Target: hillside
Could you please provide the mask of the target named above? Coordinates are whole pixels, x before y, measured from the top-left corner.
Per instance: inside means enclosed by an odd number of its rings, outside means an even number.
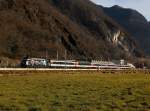
[[[150,24],[143,15],[136,11],[137,10],[123,8],[119,6],[114,6],[110,8],[104,8],[104,11],[111,17],[116,21],[130,33],[137,41],[144,50],[147,55],[150,55]]]
[[[130,59],[134,57],[138,57],[143,56],[139,49],[136,43],[129,34],[120,28],[121,27],[105,14],[98,6],[87,0],[34,0],[1,0],[0,3],[0,56],[5,57],[19,59],[26,55],[33,57],[45,57],[46,52],[49,58],[56,58],[57,50],[59,53],[59,57],[64,59],[64,53],[67,49],[67,59],[98,59],[103,58],[108,59],[118,59],[123,58]]]

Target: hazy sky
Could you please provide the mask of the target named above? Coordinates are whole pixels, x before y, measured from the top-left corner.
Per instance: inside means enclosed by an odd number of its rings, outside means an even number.
[[[130,8],[135,9],[139,11],[141,13],[149,20],[150,20],[150,0],[90,0],[98,4],[108,7],[115,5],[119,5],[122,6],[126,8]]]

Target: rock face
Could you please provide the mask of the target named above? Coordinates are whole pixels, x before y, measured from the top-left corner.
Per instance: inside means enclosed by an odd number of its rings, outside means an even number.
[[[131,9],[126,9],[118,6],[114,6],[110,8],[103,8],[106,13],[116,21],[130,33],[137,41],[144,50],[147,55],[150,55],[150,24],[145,18],[143,15],[136,11]]]
[[[105,14],[101,8],[91,2],[87,0],[0,0],[0,56],[12,58],[20,58],[26,55],[33,57],[45,57],[46,52],[49,58],[56,58],[57,51],[59,53],[59,57],[63,59],[65,50],[67,50],[67,59],[99,59],[102,57],[106,59],[117,59],[124,58],[129,59],[133,57],[137,57],[142,56],[135,42],[127,32],[123,30],[120,26]]]

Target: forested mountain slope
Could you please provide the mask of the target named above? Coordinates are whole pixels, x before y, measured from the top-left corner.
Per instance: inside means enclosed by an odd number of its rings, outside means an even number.
[[[0,0],[0,56],[4,57],[15,58],[21,58],[26,55],[33,57],[45,57],[46,52],[49,58],[56,58],[57,50],[59,53],[59,57],[63,59],[65,50],[67,50],[67,58],[70,59],[101,59],[99,58],[108,59],[119,59],[121,58],[130,59],[134,57],[141,57],[142,53],[136,43],[129,34],[120,27],[120,26],[104,13],[102,9],[88,0]]]

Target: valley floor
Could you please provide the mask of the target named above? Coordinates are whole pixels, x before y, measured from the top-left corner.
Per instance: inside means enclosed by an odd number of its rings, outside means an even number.
[[[83,72],[77,71],[79,72],[69,72],[65,71],[61,72],[56,72],[42,73],[36,74],[34,73],[25,75],[17,76],[8,76],[8,75],[0,77],[0,111],[146,111],[150,110],[150,74],[143,73],[139,72],[133,74],[121,73],[116,74],[97,72],[89,72],[87,71]]]

